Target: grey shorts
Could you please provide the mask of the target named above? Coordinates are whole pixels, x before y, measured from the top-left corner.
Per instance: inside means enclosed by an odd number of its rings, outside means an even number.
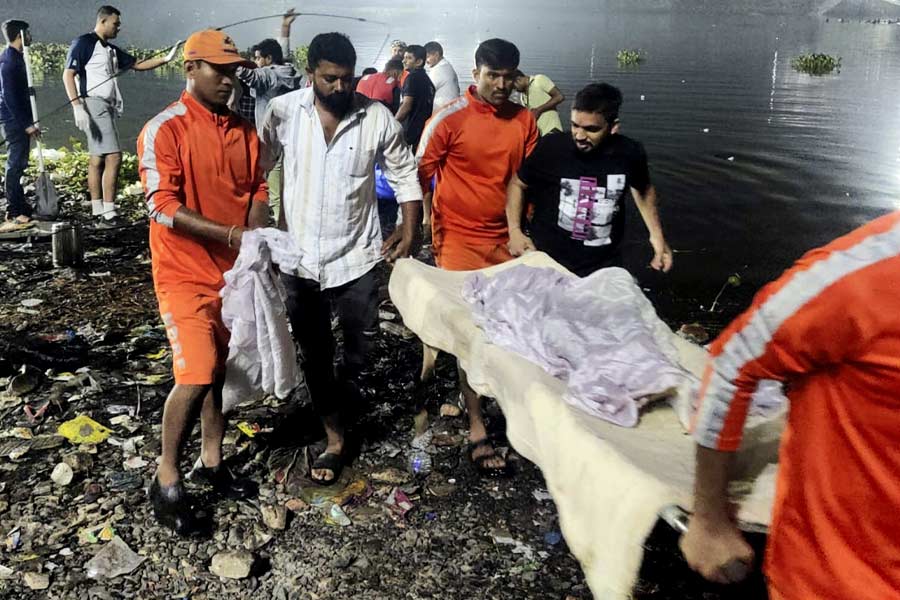
[[[88,97],[83,99],[86,110],[90,118],[90,127],[87,133],[88,147],[89,154],[93,156],[100,156],[122,152],[121,151],[116,123],[117,116],[115,106],[104,99],[95,97]]]

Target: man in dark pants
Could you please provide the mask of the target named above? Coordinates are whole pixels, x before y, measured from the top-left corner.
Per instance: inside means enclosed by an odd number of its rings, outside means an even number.
[[[283,203],[280,226],[291,233],[302,253],[299,264],[281,270],[288,295],[287,304],[294,335],[300,344],[306,381],[315,411],[322,420],[327,439],[326,449],[313,463],[310,476],[319,483],[328,484],[338,478],[343,464],[344,426],[341,417],[342,407],[356,395],[355,380],[364,367],[370,341],[367,334],[377,323],[377,287],[374,270],[379,262],[408,256],[416,229],[421,220],[421,190],[417,180],[415,160],[404,139],[403,131],[387,107],[352,91],[356,52],[348,38],[338,32],[316,35],[309,46],[307,71],[313,86],[271,99],[261,128],[263,152],[267,165],[283,159],[285,165]],[[374,169],[378,157],[402,207],[403,223],[387,240],[382,239],[377,212]],[[331,306],[337,310],[345,349],[340,366],[334,371],[335,342],[331,330]]]
[[[31,42],[28,23],[18,20],[7,20],[2,25],[2,31],[8,45],[0,57],[0,126],[7,145],[7,159],[5,171],[5,190],[7,201],[6,219],[10,222],[7,226],[21,225],[31,221],[32,208],[26,202],[21,180],[28,163],[30,143],[31,139],[39,136],[39,129],[34,125],[28,94],[28,87],[26,71],[23,55],[23,47]]]

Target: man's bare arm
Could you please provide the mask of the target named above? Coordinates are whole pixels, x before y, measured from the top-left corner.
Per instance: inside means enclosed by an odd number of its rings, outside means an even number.
[[[654,256],[650,264],[651,268],[665,272],[671,269],[673,262],[673,254],[665,239],[659,217],[657,205],[657,195],[654,185],[649,185],[643,194],[635,188],[630,188],[635,203],[649,233],[649,240],[654,252]]]
[[[396,120],[402,123],[408,116],[411,113],[413,104],[413,97],[409,96],[405,96],[402,101],[400,107],[395,116]]]
[[[215,222],[184,206],[180,206],[174,214],[174,229],[200,239],[220,243],[235,249],[239,248],[245,227],[226,225]]]
[[[510,240],[508,245],[510,253],[514,256],[520,256],[529,251],[535,250],[535,246],[530,238],[524,234],[521,228],[524,206],[524,191],[528,187],[514,174],[507,187],[507,193],[506,214]]]
[[[555,85],[549,92],[551,97],[548,101],[532,110],[533,113],[536,118],[545,112],[555,109],[560,104],[565,100],[565,97]]]

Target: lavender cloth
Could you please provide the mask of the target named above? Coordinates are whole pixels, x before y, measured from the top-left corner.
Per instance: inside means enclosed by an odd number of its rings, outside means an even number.
[[[641,313],[653,308],[623,268],[604,269],[582,279],[548,268],[535,268],[523,265],[502,271],[491,277],[476,273],[467,278],[462,289],[463,298],[471,305],[474,320],[493,344],[519,354],[567,383],[564,400],[577,408],[621,426],[634,426],[638,423],[640,405],[646,398],[672,391],[687,380],[688,374],[676,364],[674,348],[664,353],[650,325]]]

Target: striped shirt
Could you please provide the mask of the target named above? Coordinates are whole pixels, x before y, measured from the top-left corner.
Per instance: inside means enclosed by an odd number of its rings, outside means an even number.
[[[331,142],[326,144],[322,126],[315,105],[313,88],[307,88],[271,99],[261,128],[263,155],[268,164],[273,164],[280,156],[284,158],[284,187],[282,207],[287,228],[298,243],[303,256],[297,275],[317,281],[323,289],[336,287],[359,278],[370,270],[382,259],[380,251],[382,240],[377,211],[374,170],[376,159],[383,166],[384,172],[400,203],[422,200],[422,193],[418,183],[415,160],[404,139],[402,129],[386,107],[361,95],[355,95],[353,107],[339,124]]]
[[[173,103],[145,125],[137,141],[139,168],[150,217],[150,243],[154,283],[157,290],[193,291],[215,295],[224,284],[223,274],[233,266],[238,253],[224,244],[203,240],[174,229],[175,214],[183,206],[219,224],[245,226],[252,201],[268,202],[268,190],[259,162],[259,141],[253,125],[234,113],[223,115],[212,113],[185,90],[178,102]]]
[[[879,600],[900,597],[900,398],[900,211],[876,220],[804,256],[780,278],[759,291],[749,310],[735,320],[713,343],[702,386],[694,434],[699,445],[729,452],[738,448],[751,394],[761,379],[776,379],[789,383],[790,410],[780,452],[779,477],[765,569],[775,596],[789,600],[810,598]]]

